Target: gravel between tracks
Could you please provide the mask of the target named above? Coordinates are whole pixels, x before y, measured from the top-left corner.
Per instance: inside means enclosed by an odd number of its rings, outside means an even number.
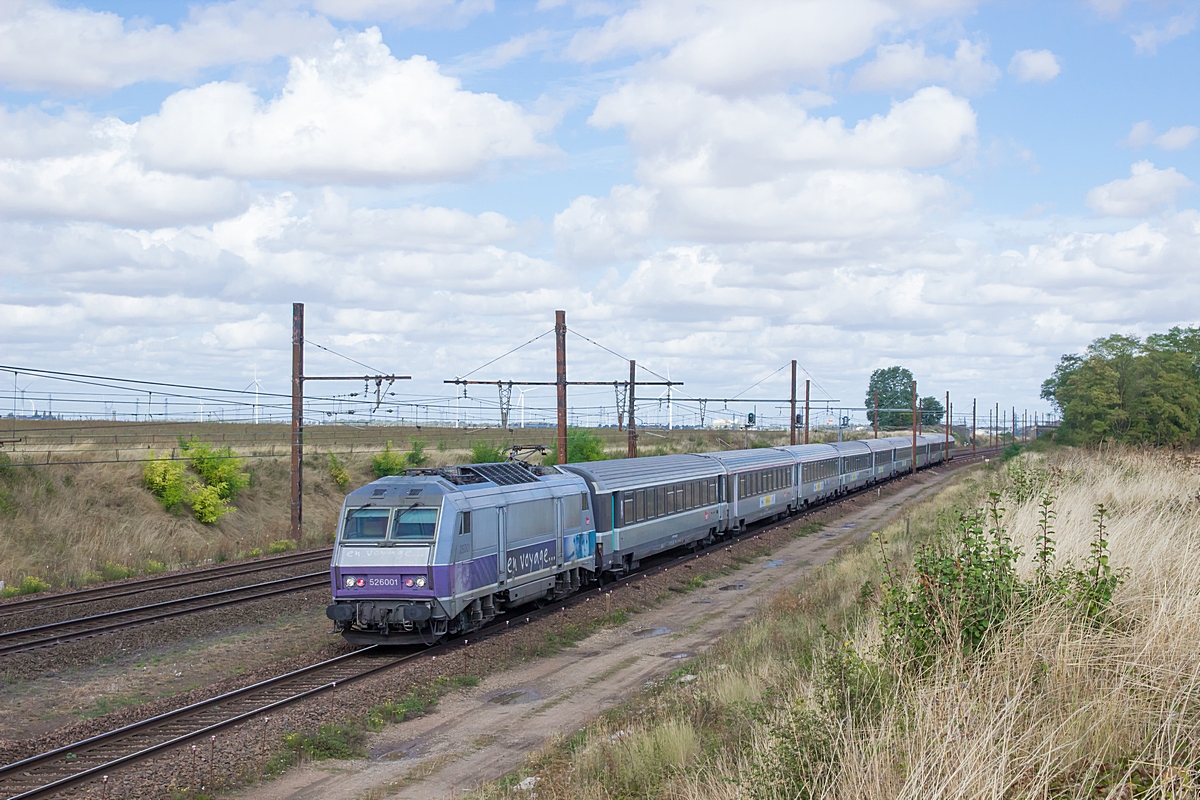
[[[323,724],[361,716],[385,701],[428,689],[437,679],[459,676],[484,676],[530,657],[546,647],[550,638],[570,628],[577,630],[595,626],[610,613],[625,611],[631,613],[653,606],[658,598],[686,584],[698,571],[691,563],[642,577],[635,577],[614,586],[610,607],[597,598],[526,624],[517,624],[504,635],[433,657],[418,659],[337,692],[290,706],[269,719],[258,718],[218,735],[209,764],[209,741],[198,741],[195,753],[187,744],[109,776],[108,798],[163,798],[184,787],[200,784],[208,788],[211,778],[219,790],[257,782],[263,763],[279,747],[282,734],[293,731],[313,731]],[[0,747],[0,757],[36,752],[77,739],[83,728],[95,733],[148,716],[149,708],[142,706],[125,716],[109,715],[72,728],[72,736],[58,735],[36,744]],[[876,493],[871,491],[788,522],[773,534],[781,544],[788,531],[793,535],[814,524],[824,524],[878,501]],[[700,570],[715,574],[726,568],[735,568],[769,544],[769,535],[750,536],[703,557]],[[886,499],[916,483],[932,482],[943,469],[891,482],[879,494]],[[235,688],[228,682],[189,693],[188,702]],[[100,797],[97,783],[74,791],[72,797]],[[155,714],[183,704],[183,696],[155,704]],[[253,680],[244,679],[236,683],[243,686]],[[269,676],[256,673],[253,679]]]

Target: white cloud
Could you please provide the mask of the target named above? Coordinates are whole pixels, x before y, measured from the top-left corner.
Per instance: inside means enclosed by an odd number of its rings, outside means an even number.
[[[1200,137],[1200,128],[1191,125],[1173,127],[1154,140],[1159,147],[1165,150],[1183,150]]]
[[[850,81],[851,89],[877,91],[900,88],[911,89],[930,84],[937,84],[953,88],[968,94],[976,94],[990,89],[1000,76],[1000,70],[986,58],[987,46],[960,39],[953,58],[937,54],[927,56],[924,42],[877,46],[875,59],[858,69]]]
[[[1128,146],[1135,149],[1140,148],[1153,141],[1155,134],[1154,127],[1150,121],[1144,120],[1134,124],[1124,142]]]
[[[140,227],[207,220],[238,213],[247,206],[243,191],[236,182],[223,178],[195,178],[146,169],[131,150],[137,125],[128,125],[115,118],[95,119],[77,110],[55,117],[32,108],[13,112],[0,112],[0,212],[11,218],[97,220]]]
[[[1131,178],[1119,179],[1089,190],[1085,204],[1103,216],[1136,217],[1149,215],[1173,203],[1180,194],[1194,186],[1192,182],[1173,168],[1158,170],[1150,161],[1140,161],[1131,166]]]
[[[639,157],[639,174],[651,184],[749,184],[777,175],[781,169],[800,167],[815,169],[829,166],[922,168],[942,165],[967,155],[976,138],[976,119],[968,102],[939,87],[925,87],[906,100],[892,103],[888,115],[875,115],[850,127],[839,117],[815,118],[787,94],[734,100],[676,84],[628,84],[600,99],[590,121],[598,127],[624,126]]]
[[[443,75],[436,64],[419,55],[401,62],[392,56],[376,27],[344,38],[320,57],[293,60],[285,87],[276,98],[264,102],[245,84],[221,82],[179,92],[166,99],[158,113],[141,120],[137,140],[138,151],[154,167],[175,171],[321,183],[388,184],[405,181],[437,181],[470,176],[495,160],[542,156],[550,150],[537,139],[547,122],[494,95],[464,91],[459,80]]]
[[[185,81],[204,68],[220,65],[268,62],[278,56],[303,52],[334,35],[333,27],[323,18],[291,10],[272,11],[243,2],[222,3],[191,7],[188,18],[177,27],[166,25],[147,26],[106,11],[94,11],[83,7],[64,8],[46,0],[11,0],[0,5],[0,84],[20,90],[53,90],[69,92],[109,90],[141,81]]]
[[[494,11],[494,0],[314,0],[313,7],[319,12],[337,19],[360,21],[372,21],[382,19],[393,19],[409,24],[439,23],[444,24],[464,24],[477,16]]]
[[[1144,55],[1156,55],[1159,45],[1165,44],[1190,33],[1195,27],[1197,17],[1195,13],[1178,15],[1170,18],[1164,26],[1148,26],[1139,33],[1130,35],[1135,45],[1135,52]]]
[[[1008,72],[1013,75],[1021,82],[1045,82],[1051,80],[1060,73],[1060,65],[1056,56],[1050,50],[1022,50],[1016,52],[1009,63]]]
[[[645,250],[644,240],[651,227],[655,202],[655,192],[641,187],[621,185],[613,188],[607,198],[598,198],[586,195],[576,198],[567,208],[555,215],[553,227],[559,256],[570,263],[579,264],[600,264],[629,259]]]
[[[608,19],[602,27],[577,32],[566,53],[579,61],[596,61],[629,53],[650,53],[666,48],[666,54],[650,66],[662,76],[718,91],[734,91],[784,85],[795,80],[823,82],[828,68],[860,55],[873,44],[879,27],[897,20],[897,10],[878,0],[799,0],[783,4],[769,0],[722,0],[705,4],[680,0],[644,0],[631,9]]]
[[[1161,135],[1157,134],[1151,122],[1147,120],[1135,123],[1123,143],[1132,148],[1138,149],[1152,142],[1163,150],[1181,150],[1186,148],[1200,136],[1200,128],[1193,126],[1178,126],[1170,129]]]

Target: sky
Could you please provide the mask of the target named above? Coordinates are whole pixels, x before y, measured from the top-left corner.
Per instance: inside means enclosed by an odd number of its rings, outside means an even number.
[[[395,398],[454,398],[463,417],[494,413],[496,390],[473,386],[464,400],[445,379],[553,380],[552,335],[487,364],[552,328],[556,308],[567,311],[569,379],[604,381],[627,378],[629,357],[646,367],[639,380],[678,380],[676,422],[695,421],[696,398],[787,397],[793,358],[819,400],[859,407],[872,370],[900,363],[914,372],[922,394],[951,395],[959,415],[971,402],[1047,412],[1038,390],[1061,356],[1116,331],[1137,336],[1199,322],[1200,203],[1200,2],[1157,1],[796,0],[789,2],[391,0],[61,3],[0,1],[0,339],[3,365],[240,389],[257,379],[264,393],[289,391],[291,303],[305,302],[308,374],[361,373],[332,350],[382,373],[411,375]],[[571,406],[612,415],[613,389],[573,387]],[[12,386],[36,404],[68,386],[18,373]],[[641,387],[648,422],[664,414],[660,387]],[[530,418],[553,403],[551,389],[528,390]],[[320,393],[361,392],[361,385],[327,386]]]

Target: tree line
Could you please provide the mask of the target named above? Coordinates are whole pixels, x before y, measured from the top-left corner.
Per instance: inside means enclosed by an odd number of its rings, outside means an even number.
[[[1194,441],[1200,428],[1200,327],[1175,327],[1162,334],[1153,334],[1145,339],[1117,334],[1097,339],[1081,354],[1063,354],[1051,377],[1043,383],[1041,396],[1054,404],[1063,420],[1055,439],[1069,444],[1095,444],[1103,441],[1178,446]]]

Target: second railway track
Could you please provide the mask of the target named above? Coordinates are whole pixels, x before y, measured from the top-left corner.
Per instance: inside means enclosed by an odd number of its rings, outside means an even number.
[[[75,641],[183,616],[271,597],[329,586],[328,570],[311,573],[139,606],[0,633],[0,657]]]

